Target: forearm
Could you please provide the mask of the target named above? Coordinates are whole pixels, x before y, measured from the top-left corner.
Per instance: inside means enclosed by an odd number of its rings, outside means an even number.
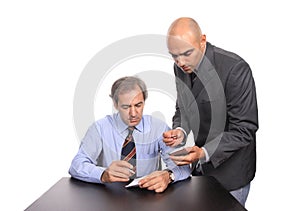
[[[181,166],[173,165],[175,166],[169,167],[167,168],[170,169],[174,174],[175,178],[174,182],[183,180],[189,177],[191,173],[191,170],[189,165],[185,165]]]
[[[187,119],[184,115],[183,110],[185,108],[179,108],[176,102],[176,110],[174,115],[172,119],[173,124],[172,127],[173,129],[177,129],[179,128],[183,130],[185,135],[187,135],[190,131],[190,130]]]
[[[102,183],[100,179],[102,174],[103,174],[104,168],[102,167],[96,166],[96,165],[90,158],[80,151],[79,151],[72,161],[71,166],[69,170],[70,175],[75,178],[88,182],[97,183]]]
[[[203,148],[205,148],[208,155],[209,159],[215,167],[219,166],[221,164],[231,157],[234,153],[241,149],[249,146],[251,142],[255,141],[255,130],[243,129],[246,130],[242,133],[239,133],[231,131],[221,133],[221,134],[210,141],[207,141]]]

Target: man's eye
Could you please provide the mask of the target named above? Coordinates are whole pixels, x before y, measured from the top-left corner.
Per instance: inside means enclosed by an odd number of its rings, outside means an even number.
[[[177,55],[171,54],[172,58],[175,59],[179,56]]]
[[[124,106],[120,106],[124,109],[128,109],[130,107],[128,106],[122,105]]]
[[[190,56],[192,54],[193,50],[191,50],[186,52],[182,55],[186,56]]]

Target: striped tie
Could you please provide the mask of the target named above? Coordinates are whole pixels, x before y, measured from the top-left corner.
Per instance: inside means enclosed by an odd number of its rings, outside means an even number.
[[[136,150],[134,140],[132,136],[132,135],[134,128],[135,127],[128,127],[128,134],[124,142],[122,149],[121,155],[121,159],[127,161],[133,165],[135,168],[136,164]]]

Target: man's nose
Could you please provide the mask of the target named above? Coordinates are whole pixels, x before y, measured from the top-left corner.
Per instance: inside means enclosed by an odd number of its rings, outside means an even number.
[[[179,67],[185,66],[184,65],[185,63],[183,58],[181,57],[183,56],[179,56],[176,58],[176,62]]]
[[[135,106],[134,106],[130,107],[130,108],[129,112],[130,116],[135,116],[136,114],[136,110]]]

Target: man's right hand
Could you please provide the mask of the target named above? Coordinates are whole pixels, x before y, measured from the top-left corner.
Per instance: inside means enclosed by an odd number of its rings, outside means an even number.
[[[130,177],[130,176],[134,175],[133,168],[133,167],[130,163],[126,161],[121,160],[119,161],[113,161],[110,165],[103,173],[101,177],[101,181],[105,183],[118,182],[125,182],[129,181]]]
[[[182,142],[184,138],[184,134],[182,130],[178,129],[174,129],[163,133],[163,140],[167,146],[174,147],[178,145]]]

